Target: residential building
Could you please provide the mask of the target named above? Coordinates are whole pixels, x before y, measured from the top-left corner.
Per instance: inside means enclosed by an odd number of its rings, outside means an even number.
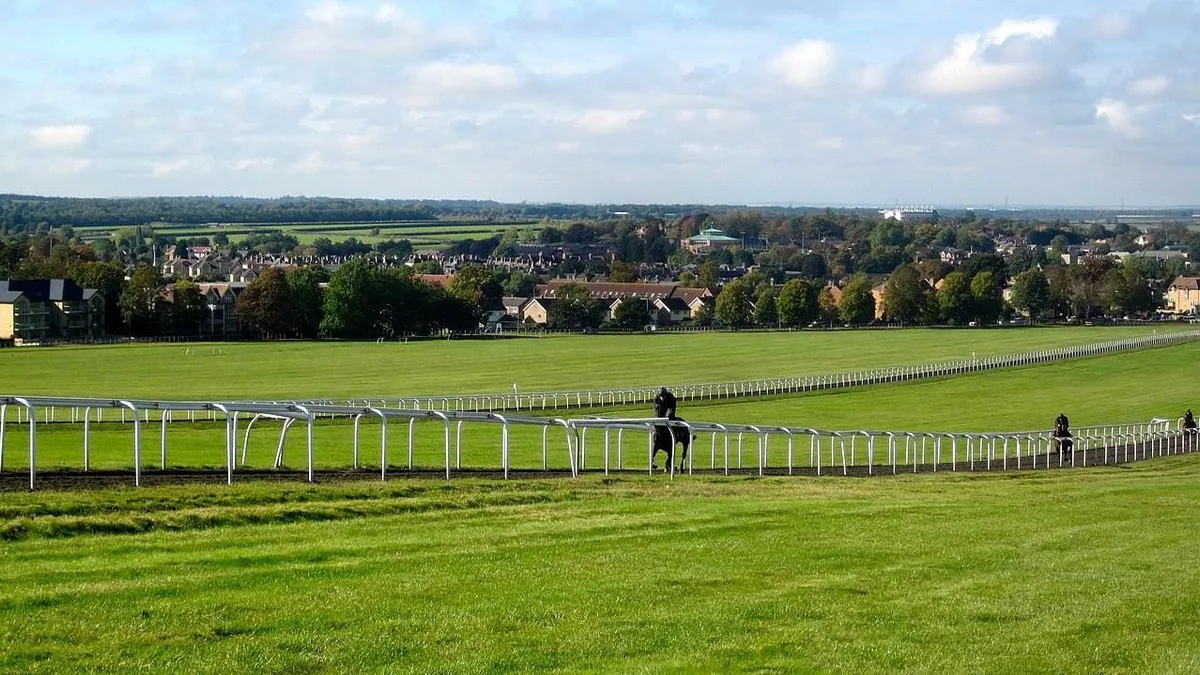
[[[521,312],[522,312],[521,321],[528,323],[534,323],[540,325],[546,325],[548,322],[549,309],[553,304],[554,300],[550,298],[533,298],[523,305]]]
[[[508,314],[529,322],[544,324],[548,321],[548,309],[554,301],[560,288],[566,284],[574,284],[584,287],[592,298],[605,302],[610,320],[622,301],[634,299],[646,302],[655,314],[655,322],[661,325],[680,321],[695,317],[713,297],[708,288],[688,288],[670,283],[626,283],[555,280],[536,286],[533,299],[507,297],[502,299]]]
[[[503,296],[502,303],[505,309],[506,314],[519,320],[523,318],[522,310],[524,306],[529,300],[528,298],[509,296]]]
[[[40,279],[13,281],[0,280],[0,340],[12,340],[17,344],[46,340],[87,340],[104,336],[105,304],[103,296],[95,289],[85,289],[68,279]]]
[[[729,248],[742,243],[739,239],[727,236],[723,231],[713,228],[706,228],[696,235],[685,239],[680,243],[683,248],[694,254],[704,254]]]
[[[236,299],[247,286],[247,283],[198,283],[198,290],[204,298],[207,314],[203,326],[204,334],[225,337],[237,337],[242,333],[243,327],[236,311]]]
[[[1179,276],[1172,282],[1165,293],[1166,311],[1178,314],[1200,314],[1200,276]]]

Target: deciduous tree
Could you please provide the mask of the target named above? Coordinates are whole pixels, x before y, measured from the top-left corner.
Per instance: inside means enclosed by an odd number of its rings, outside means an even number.
[[[839,316],[843,322],[858,325],[870,323],[875,317],[875,303],[869,279],[864,276],[857,276],[842,289],[842,296],[838,306]]]
[[[595,328],[600,326],[604,319],[606,308],[602,302],[592,298],[587,288],[580,284],[569,283],[558,286],[553,303],[548,311],[548,325],[552,328],[574,330]]]
[[[293,335],[295,307],[290,287],[283,271],[278,268],[269,267],[254,282],[250,283],[237,299],[236,308],[239,317],[266,337],[289,337]]]
[[[1013,307],[1026,316],[1035,321],[1044,317],[1049,313],[1052,306],[1049,284],[1043,270],[1036,268],[1031,268],[1018,275],[1013,286],[1010,301]]]
[[[189,280],[179,280],[172,285],[171,290],[172,299],[168,311],[168,318],[171,330],[175,335],[188,336],[195,336],[201,333],[206,310],[204,298],[196,284]]]
[[[944,278],[941,286],[937,292],[937,297],[942,319],[948,322],[958,325],[964,325],[968,323],[972,314],[972,299],[970,285],[967,275],[960,270],[949,274]]]
[[[133,271],[121,294],[118,302],[123,319],[133,335],[146,336],[159,334],[163,320],[163,294],[164,280],[157,267],[142,264]]]
[[[793,279],[786,282],[780,290],[777,305],[778,318],[782,325],[792,327],[804,326],[813,321],[818,314],[818,309],[816,301],[816,290],[812,284],[804,279]]]
[[[916,323],[920,321],[926,301],[925,293],[927,288],[915,266],[906,264],[897,268],[887,280],[882,296],[883,314],[887,320],[902,323]]]
[[[715,318],[723,326],[733,328],[743,327],[750,323],[752,316],[752,306],[747,285],[739,279],[726,284],[717,297],[715,305]]]

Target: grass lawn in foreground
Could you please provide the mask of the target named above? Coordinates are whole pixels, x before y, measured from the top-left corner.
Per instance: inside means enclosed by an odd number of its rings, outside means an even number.
[[[807,375],[952,360],[1133,337],[1175,328],[1161,327],[1077,327],[988,330],[914,329],[878,331],[659,334],[624,336],[569,336],[397,343],[303,342],[159,344],[0,350],[0,382],[9,394],[137,398],[208,399],[359,397],[510,392],[515,382],[523,392],[668,385]]]
[[[445,484],[435,481],[319,486],[269,484],[0,495],[0,516],[5,524],[0,586],[0,670],[8,672],[764,672],[924,672],[1187,673],[1200,669],[1200,540],[1194,533],[1200,456],[1182,456],[1122,467],[1012,475],[921,475],[877,480],[712,478],[670,483],[642,478]]]
[[[678,413],[691,421],[780,425],[826,429],[985,432],[1049,429],[1059,411],[1067,412],[1075,426],[1144,422],[1155,416],[1181,416],[1185,408],[1200,409],[1200,390],[1196,385],[1195,365],[1200,359],[1200,344],[1192,343],[1051,364],[962,375],[949,378],[760,399],[684,402]],[[169,425],[168,460],[171,467],[224,466],[224,423],[179,423]],[[82,425],[43,424],[39,426],[39,465],[44,469],[82,466]],[[133,468],[131,426],[106,423],[92,428],[92,464],[94,468]],[[346,467],[352,464],[352,424],[323,421],[316,428],[316,463],[322,467]],[[500,467],[500,426],[467,423],[463,428],[464,467]],[[442,424],[421,422],[415,426],[415,464],[420,467],[444,466]],[[511,442],[513,468],[541,467],[541,429],[514,426]],[[271,466],[282,423],[261,421],[251,436],[248,465],[262,469]],[[13,425],[7,430],[5,471],[22,471],[27,467],[27,428]],[[376,422],[364,419],[361,429],[361,464],[370,467],[379,467],[380,428]],[[396,467],[407,465],[407,424],[395,421],[389,425],[389,464]],[[635,432],[625,432],[625,467],[646,468],[646,435]],[[289,434],[285,460],[291,468],[305,465],[304,428],[297,424]],[[143,464],[155,467],[159,460],[159,424],[143,426]],[[562,429],[548,432],[550,467],[564,470],[568,465]],[[616,410],[546,411],[546,417],[600,414],[648,417],[652,410],[629,408]],[[587,467],[603,469],[603,433],[591,432]],[[696,443],[696,465],[708,467],[712,456],[712,437],[703,433]],[[770,465],[784,466],[786,440],[778,434],[772,438]],[[796,447],[796,466],[809,465],[807,440]],[[747,457],[754,457],[755,439],[746,440]],[[113,419],[116,411],[105,411],[106,419]]]

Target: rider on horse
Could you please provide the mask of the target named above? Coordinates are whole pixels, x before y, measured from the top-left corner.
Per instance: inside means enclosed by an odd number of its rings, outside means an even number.
[[[683,445],[684,452],[679,470],[683,470],[683,459],[686,459],[691,436],[686,428],[663,425],[656,425],[654,433],[654,456],[660,451],[666,452],[668,466],[673,462],[675,445],[679,443]],[[676,396],[664,386],[660,388],[654,399],[655,417],[673,420],[682,420],[676,415],[677,403]]]
[[[1064,452],[1071,451],[1073,447],[1072,435],[1069,428],[1069,420],[1064,412],[1059,415],[1055,420],[1054,435],[1055,444],[1060,452]]]
[[[677,404],[677,400],[673,393],[665,387],[661,387],[654,400],[655,412],[656,417],[671,419],[675,419]]]

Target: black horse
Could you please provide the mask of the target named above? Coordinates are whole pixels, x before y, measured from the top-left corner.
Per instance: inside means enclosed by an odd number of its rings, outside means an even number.
[[[684,472],[691,441],[695,439],[689,429],[683,426],[656,425],[654,429],[653,441],[652,468],[657,469],[654,460],[660,451],[666,453],[667,457],[665,469],[670,470],[674,460],[674,451],[677,444],[682,445],[683,451],[678,469]],[[671,417],[676,421],[684,421],[678,417]]]

